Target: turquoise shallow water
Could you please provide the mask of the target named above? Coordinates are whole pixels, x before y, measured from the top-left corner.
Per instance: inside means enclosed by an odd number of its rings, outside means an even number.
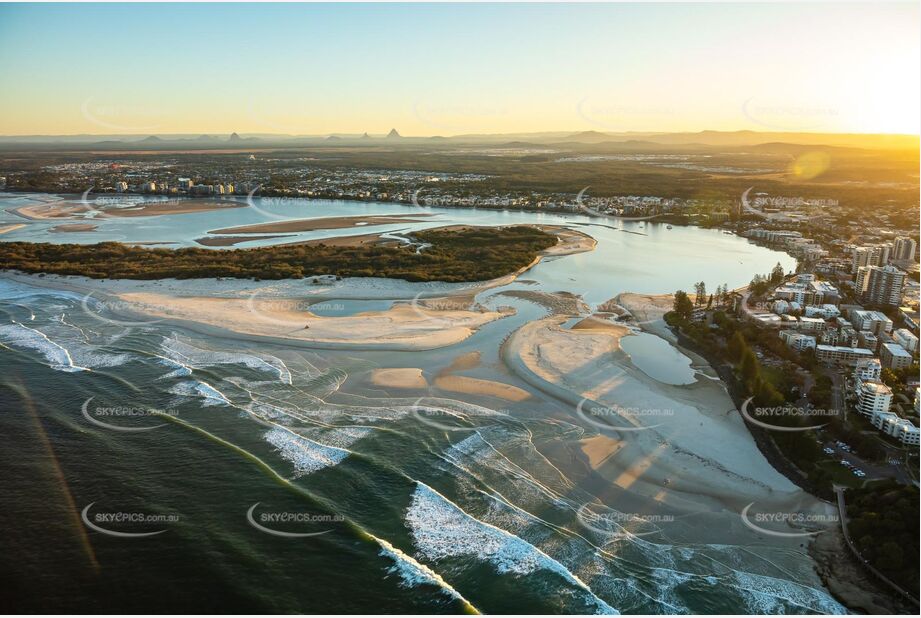
[[[0,280],[0,459],[4,469],[3,520],[3,555],[4,606],[18,611],[83,612],[364,612],[455,613],[473,608],[490,613],[832,612],[841,609],[823,590],[796,582],[810,578],[811,563],[760,543],[744,547],[720,542],[716,526],[710,538],[693,540],[696,520],[659,527],[641,522],[635,537],[579,524],[581,508],[592,501],[599,479],[574,475],[561,444],[588,432],[562,402],[530,388],[502,365],[498,346],[511,331],[545,313],[528,301],[482,293],[481,303],[515,306],[517,315],[489,324],[461,344],[428,352],[311,350],[209,337],[157,323],[126,325],[107,321],[105,308],[85,309],[81,296]],[[596,252],[544,261],[511,288],[573,291],[598,304],[622,291],[666,292],[704,278],[733,287],[789,258],[726,235],[692,228],[659,229],[646,225],[646,236],[599,228]],[[497,380],[532,391],[532,399],[517,403],[437,391],[399,391],[372,385],[369,372],[378,367],[421,367],[430,380],[461,355],[479,351],[480,364],[463,375]],[[151,230],[195,236],[194,226],[213,227],[246,222],[247,213],[234,213],[235,222],[178,223],[179,217],[144,224],[116,222],[137,239],[154,240]],[[560,222],[554,215],[438,211],[441,222]],[[657,365],[658,342],[632,350],[639,368],[663,379],[681,379],[680,358]],[[323,203],[323,215],[398,211],[405,206]],[[329,312],[381,310],[380,301],[324,299]],[[31,227],[25,237],[45,239],[43,228]]]

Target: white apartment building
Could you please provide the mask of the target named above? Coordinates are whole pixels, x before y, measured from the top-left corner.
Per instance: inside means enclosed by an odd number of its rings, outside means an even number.
[[[856,247],[853,252],[852,261],[851,272],[856,273],[861,267],[876,266],[882,266],[886,265],[889,259],[890,249],[890,245],[878,245],[870,246]]]
[[[874,353],[869,349],[845,346],[816,345],[816,357],[822,361],[835,363],[853,365],[862,360],[866,360],[874,358]]]
[[[862,415],[871,418],[878,414],[889,412],[892,399],[892,393],[888,386],[879,381],[865,381],[861,382],[857,390],[857,411]]]
[[[921,432],[910,420],[901,418],[890,412],[874,415],[871,419],[871,423],[882,432],[897,439],[904,444],[911,445],[918,445]]]
[[[840,310],[834,304],[823,304],[816,306],[809,306],[805,308],[804,313],[806,317],[816,318],[820,318],[827,320],[840,316]]]
[[[879,356],[882,366],[894,370],[910,366],[913,358],[911,354],[904,349],[901,345],[893,342],[881,343],[879,351]]]
[[[855,329],[859,331],[869,331],[879,335],[892,331],[893,325],[892,321],[884,314],[878,311],[860,310],[855,310],[850,313],[851,322]]]
[[[901,299],[906,273],[893,266],[866,266],[858,268],[855,284],[855,290],[864,302],[880,305],[891,306],[899,306]]]
[[[896,329],[892,334],[893,340],[909,353],[917,353],[919,348],[919,339],[906,328]]]
[[[899,237],[895,239],[894,246],[891,257],[894,260],[905,260],[910,261],[914,260],[917,246],[916,242],[911,237]]]
[[[874,358],[873,359],[863,360],[857,363],[853,374],[856,382],[871,381],[880,381],[882,367],[878,359]]]
[[[798,351],[802,351],[808,349],[816,349],[816,341],[815,337],[803,334],[796,331],[788,330],[780,330],[779,335],[780,339],[789,347]]]
[[[861,347],[876,351],[879,345],[879,341],[876,335],[869,331],[860,331],[858,334],[858,345]]]

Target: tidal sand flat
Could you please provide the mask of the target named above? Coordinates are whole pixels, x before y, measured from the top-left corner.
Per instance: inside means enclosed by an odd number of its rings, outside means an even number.
[[[286,233],[345,228],[360,226],[381,225],[385,224],[417,222],[420,217],[428,217],[433,215],[426,213],[419,213],[412,215],[381,215],[313,218],[264,223],[211,230],[210,234],[272,233]]]
[[[82,218],[93,212],[96,217],[138,217],[205,212],[246,207],[246,203],[242,201],[191,199],[159,200],[135,202],[128,202],[124,205],[100,204],[91,199],[85,201],[71,200],[61,200],[53,202],[27,205],[12,210],[17,214],[26,218],[40,220],[68,218]]]
[[[607,473],[616,485],[653,496],[662,491],[663,481],[668,480],[668,491],[709,497],[727,505],[742,507],[753,499],[770,500],[802,494],[799,489],[772,468],[761,455],[728,395],[720,385],[710,380],[699,380],[690,386],[675,386],[657,382],[632,365],[620,348],[620,340],[626,332],[604,328],[570,330],[562,328],[562,318],[552,317],[527,324],[513,334],[503,349],[509,366],[532,384],[572,401],[574,414],[604,435],[627,441],[617,457],[606,459]]]

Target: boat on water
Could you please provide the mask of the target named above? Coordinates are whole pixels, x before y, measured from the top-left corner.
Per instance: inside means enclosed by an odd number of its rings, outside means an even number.
[[[673,226],[669,224],[669,225],[666,226],[668,230],[669,229],[673,229]]]

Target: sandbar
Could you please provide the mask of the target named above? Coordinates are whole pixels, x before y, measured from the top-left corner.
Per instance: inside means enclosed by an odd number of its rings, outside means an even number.
[[[373,370],[371,376],[371,382],[378,386],[403,389],[423,389],[428,387],[428,383],[421,368],[379,368]]]
[[[348,228],[361,225],[380,225],[394,223],[407,223],[418,222],[418,217],[433,216],[426,214],[416,214],[412,215],[379,215],[328,217],[308,219],[302,219],[272,222],[209,230],[210,234],[268,233],[286,233],[333,229]]]

